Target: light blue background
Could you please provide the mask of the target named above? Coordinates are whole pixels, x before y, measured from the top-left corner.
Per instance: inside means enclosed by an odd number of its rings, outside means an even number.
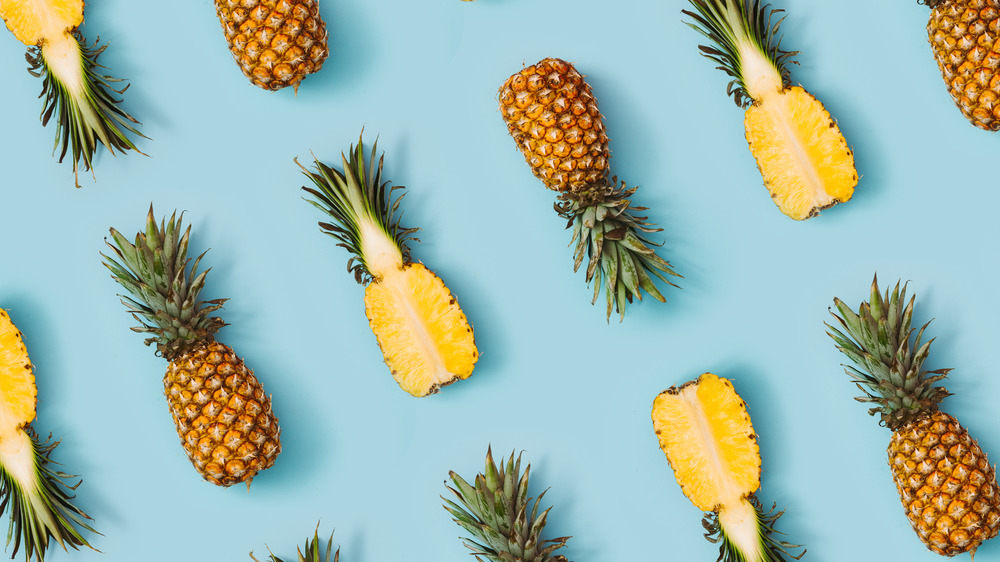
[[[779,528],[809,548],[806,560],[939,560],[918,541],[903,514],[884,457],[890,434],[858,402],[823,326],[833,296],[860,303],[876,270],[885,285],[903,277],[919,295],[916,317],[937,338],[928,367],[954,367],[944,408],[963,420],[995,462],[1000,456],[996,419],[996,280],[1000,272],[996,232],[998,138],[970,126],[951,103],[926,41],[927,8],[911,2],[785,0],[784,47],[802,51],[792,76],[826,104],[855,151],[861,180],[854,199],[802,224],[783,217],[770,201],[743,137],[742,113],[725,94],[727,78],[696,51],[701,38],[681,21],[681,0],[477,0],[321,0],[332,52],[323,69],[294,92],[267,93],[250,85],[232,60],[210,2],[89,2],[84,34],[111,43],[101,60],[113,75],[130,79],[124,107],[143,122],[140,155],[99,156],[77,191],[68,162],[58,165],[50,152],[55,129],[38,124],[40,81],[25,73],[24,48],[8,32],[0,33],[1,102],[0,302],[22,330],[37,368],[40,431],[63,438],[56,459],[84,478],[77,503],[96,519],[95,552],[50,552],[50,561],[247,560],[246,552],[266,553],[265,544],[287,560],[321,519],[321,536],[335,528],[344,561],[471,560],[439,498],[449,468],[472,479],[490,443],[498,457],[522,449],[533,468],[532,490],[554,506],[546,536],[574,535],[564,553],[572,560],[716,560],[717,549],[702,538],[701,515],[681,493],[653,434],[648,412],[656,393],[709,371],[731,378],[749,406],[763,454],[762,501],[787,508]],[[193,226],[192,245],[212,268],[204,297],[229,297],[220,338],[240,351],[270,392],[282,427],[283,453],[251,486],[220,489],[201,480],[184,456],[161,394],[165,362],[143,345],[99,256],[109,225],[133,236],[152,201],[159,216],[180,208]],[[574,61],[594,88],[610,134],[613,172],[640,189],[635,199],[663,229],[663,253],[684,276],[682,290],[667,290],[668,302],[633,304],[624,323],[606,323],[581,275],[572,273],[568,233],[552,209],[554,198],[534,177],[509,138],[496,107],[496,91],[507,76],[548,55]],[[300,198],[303,178],[291,159],[337,161],[362,129],[386,152],[385,178],[409,187],[404,224],[422,228],[412,256],[437,270],[474,324],[482,356],[472,378],[422,400],[401,392],[388,373],[363,312],[363,290],[344,269],[349,255],[316,228],[319,213]],[[976,560],[1000,560],[1000,542],[981,546]]]

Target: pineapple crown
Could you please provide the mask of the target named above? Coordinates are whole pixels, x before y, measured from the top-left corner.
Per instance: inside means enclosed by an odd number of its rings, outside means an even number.
[[[776,522],[783,515],[785,511],[776,509],[776,504],[772,504],[771,510],[765,512],[760,500],[756,496],[752,495],[747,499],[753,508],[753,514],[757,519],[759,527],[759,542],[761,551],[767,562],[785,562],[785,555],[797,561],[804,556],[806,550],[800,545],[781,540],[775,536],[784,534],[775,529]],[[719,544],[719,556],[716,562],[746,562],[748,558],[746,554],[726,531],[721,522],[718,511],[706,512],[702,520],[706,539],[715,544]],[[801,552],[796,555],[788,551],[802,548]]]
[[[761,0],[689,0],[698,12],[682,10],[683,14],[693,19],[688,25],[712,41],[716,46],[698,46],[703,55],[719,64],[718,68],[733,78],[727,87],[727,94],[732,95],[737,105],[744,108],[752,104],[754,100],[750,94],[744,73],[744,58],[747,54],[741,49],[750,47],[765,56],[778,71],[783,87],[790,86],[789,64],[796,63],[790,59],[799,52],[781,50],[778,29],[785,16],[772,21],[773,16],[784,11],[771,8],[770,4],[761,5]]]
[[[122,302],[141,325],[131,330],[155,335],[145,340],[146,345],[157,344],[157,354],[170,361],[213,339],[213,334],[226,325],[220,317],[210,315],[221,308],[227,299],[199,301],[198,296],[204,285],[207,274],[211,268],[198,273],[198,266],[205,252],[192,261],[187,256],[190,225],[182,231],[183,212],[178,218],[175,212],[166,220],[157,225],[151,204],[147,217],[145,233],[139,232],[132,244],[114,228],[109,229],[113,242],[105,242],[117,254],[117,259],[102,253],[104,264],[111,272],[113,278],[133,296],[120,295]]]
[[[413,228],[403,228],[400,224],[402,213],[399,209],[400,203],[405,194],[405,188],[401,186],[389,187],[389,182],[382,182],[383,153],[376,162],[377,140],[373,143],[370,158],[366,161],[363,143],[360,136],[357,146],[352,145],[348,155],[342,154],[343,172],[326,165],[314,157],[315,172],[309,171],[295,160],[304,173],[317,188],[301,187],[316,199],[307,201],[333,218],[335,223],[319,222],[319,226],[322,231],[339,241],[338,246],[344,247],[353,254],[348,263],[348,271],[353,273],[358,284],[365,284],[374,277],[368,255],[364,253],[366,227],[375,227],[387,236],[399,251],[404,262],[410,262],[410,251],[406,242],[410,240],[419,241],[412,235],[419,229]],[[393,194],[397,190],[401,190],[394,198]]]
[[[538,514],[539,503],[546,492],[541,493],[534,502],[529,515],[528,508],[533,498],[527,497],[530,464],[521,475],[521,458],[519,454],[515,463],[513,452],[506,462],[506,469],[502,458],[499,467],[495,464],[489,447],[486,457],[484,473],[476,475],[474,487],[452,471],[448,474],[455,487],[446,486],[457,498],[461,505],[442,497],[445,502],[444,508],[453,516],[455,522],[473,536],[464,543],[480,562],[485,558],[492,562],[569,562],[564,556],[553,552],[564,546],[570,537],[561,537],[544,541],[540,539],[551,506]]]
[[[331,560],[332,544],[332,532],[325,553],[325,557],[321,557],[321,552],[319,544],[318,529],[318,524],[312,540],[307,538],[304,549],[300,548],[297,549],[297,562],[339,562],[339,548],[334,554]],[[270,555],[265,562],[285,562],[269,551]],[[251,552],[250,557],[256,562],[260,562]]]
[[[60,149],[59,162],[71,151],[76,187],[80,187],[78,179],[78,167],[82,160],[84,172],[91,170],[93,158],[99,143],[104,145],[113,155],[116,150],[123,153],[130,149],[142,154],[128,136],[129,133],[145,138],[135,127],[140,123],[120,107],[121,99],[116,99],[114,94],[123,95],[128,85],[119,90],[110,85],[123,80],[101,74],[97,69],[102,67],[96,60],[108,45],[98,46],[99,39],[89,46],[76,28],[72,33],[72,40],[79,44],[84,84],[79,88],[74,84],[65,84],[45,59],[45,49],[41,46],[30,47],[26,55],[29,73],[36,77],[44,77],[42,92],[39,97],[44,97],[45,101],[40,118],[44,127],[55,114],[57,127],[54,150]]]
[[[847,373],[864,394],[856,400],[876,404],[868,412],[872,415],[881,415],[880,423],[893,431],[938,409],[938,403],[950,394],[944,386],[933,386],[946,378],[950,369],[923,371],[922,366],[928,356],[931,340],[921,343],[923,333],[929,322],[918,330],[910,329],[915,296],[906,303],[906,285],[897,284],[890,295],[887,289],[884,295],[879,292],[876,276],[872,283],[869,302],[862,302],[857,314],[837,297],[833,300],[839,314],[830,311],[842,329],[836,328],[827,323],[828,333],[838,347],[858,368],[844,364]],[[915,338],[910,338],[916,330]]]

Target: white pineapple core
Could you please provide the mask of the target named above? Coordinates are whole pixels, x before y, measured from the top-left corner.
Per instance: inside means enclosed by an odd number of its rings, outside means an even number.
[[[363,216],[359,221],[358,229],[361,239],[360,250],[369,273],[376,279],[381,280],[402,268],[403,264],[402,254],[394,239],[376,222]]]
[[[30,437],[23,429],[17,428],[11,430],[7,430],[0,434],[0,466],[20,487],[28,496],[34,495],[37,488],[37,471],[34,447]]]
[[[72,35],[64,31],[44,41],[42,45],[42,55],[53,76],[65,87],[72,98],[77,98],[86,91],[86,83],[84,77],[84,68],[79,43]]]
[[[743,555],[746,562],[766,562],[762,546],[760,525],[755,508],[747,499],[741,499],[740,501],[723,505],[718,512],[719,523],[725,536]]]

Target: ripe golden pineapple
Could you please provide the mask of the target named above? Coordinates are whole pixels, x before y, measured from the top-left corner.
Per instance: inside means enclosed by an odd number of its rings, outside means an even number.
[[[977,127],[990,131],[1000,130],[1000,41],[1000,0],[921,0],[932,9],[927,27],[929,42],[949,92],[958,107],[969,121]]]
[[[559,192],[558,213],[569,221],[576,244],[574,272],[581,266],[585,254],[589,255],[586,282],[594,281],[594,303],[597,299],[604,279],[608,319],[614,309],[624,318],[626,304],[634,297],[642,299],[640,288],[662,303],[665,299],[656,287],[649,273],[673,287],[666,275],[678,276],[667,262],[655,254],[641,234],[660,231],[633,213],[645,207],[629,207],[636,188],[627,189],[614,178],[609,179],[609,142],[601,115],[590,87],[573,65],[558,58],[547,58],[509,77],[498,92],[500,110],[509,132],[534,173],[548,188]]]
[[[264,89],[273,91],[289,86],[296,90],[304,77],[319,70],[329,53],[327,44],[328,32],[320,14],[317,0],[215,0],[216,11],[222,25],[226,39],[234,58],[242,71],[252,83]]]
[[[333,218],[334,223],[319,222],[320,229],[338,240],[340,244],[354,254],[348,262],[348,270],[353,272],[358,283],[365,285],[366,314],[391,373],[402,389],[414,396],[421,397],[438,392],[441,387],[470,376],[478,357],[472,328],[454,297],[440,278],[422,264],[410,262],[410,251],[406,242],[416,230],[400,227],[398,208],[402,194],[393,199],[392,191],[404,188],[381,181],[382,157],[376,162],[377,142],[373,145],[370,159],[366,162],[363,145],[360,138],[357,146],[350,149],[350,157],[342,154],[343,172],[315,160],[315,173],[300,166],[317,188],[303,188],[315,198],[309,202]]]
[[[530,465],[526,466],[522,476],[520,454],[515,462],[513,454],[505,462],[503,458],[498,466],[493,460],[491,448],[488,448],[484,472],[477,475],[472,486],[452,470],[448,473],[454,487],[446,486],[456,498],[458,503],[445,499],[445,508],[453,517],[455,522],[471,535],[465,544],[480,562],[485,558],[497,562],[569,562],[566,557],[554,552],[564,547],[570,536],[544,540],[541,537],[551,506],[539,514],[538,510],[544,491],[536,499],[528,497]]]
[[[796,53],[780,50],[777,33],[781,20],[772,24],[772,16],[780,11],[761,4],[760,0],[690,0],[697,12],[681,11],[695,21],[691,26],[714,42],[716,46],[701,46],[702,55],[718,63],[733,79],[728,88],[738,106],[745,108],[745,135],[771,197],[782,213],[796,220],[803,220],[817,215],[822,210],[850,199],[858,180],[853,154],[835,122],[819,101],[801,87],[791,85],[789,74],[790,57]]]
[[[703,523],[707,531],[706,537],[713,543],[720,543],[720,562],[768,562],[784,560],[782,554],[797,559],[804,554],[792,555],[787,550],[800,547],[774,538],[774,524],[783,512],[764,512],[760,503],[754,495],[760,486],[761,461],[757,441],[745,403],[735,391],[731,381],[706,372],[697,379],[664,391],[654,399],[651,417],[661,448],[665,454],[683,491],[696,507],[706,513]]]
[[[70,485],[65,482],[75,476],[52,469],[50,457],[59,442],[49,440],[42,443],[30,425],[36,416],[36,390],[33,366],[28,356],[21,332],[14,326],[7,312],[0,307],[0,512],[9,510],[11,518],[7,539],[7,545],[14,539],[12,559],[23,542],[27,561],[33,557],[39,562],[43,562],[50,539],[64,547],[90,546],[82,534],[83,530],[95,532],[85,521],[91,518],[70,502],[74,496],[70,495],[80,482]]]
[[[826,324],[837,346],[858,368],[846,366],[846,372],[865,394],[856,400],[875,404],[868,413],[880,416],[881,424],[894,431],[888,449],[888,462],[907,516],[919,537],[930,550],[949,557],[964,552],[974,553],[982,542],[997,535],[1000,525],[1000,494],[994,469],[977,443],[954,417],[938,410],[938,403],[950,394],[943,386],[933,386],[945,379],[950,369],[926,371],[921,368],[929,353],[930,341],[920,343],[926,323],[911,342],[914,297],[906,303],[906,287],[897,284],[892,293],[880,294],[876,277],[871,286],[870,300],[861,304],[857,314],[838,298],[833,299],[839,315],[831,311],[841,329]]]
[[[200,302],[197,297],[204,286],[207,271],[197,272],[202,255],[196,258],[188,272],[189,259],[187,255],[190,226],[182,232],[180,217],[173,213],[168,221],[157,224],[151,207],[147,216],[146,227],[131,243],[113,227],[110,231],[114,244],[107,242],[117,258],[102,254],[112,275],[133,297],[122,296],[122,301],[140,324],[134,331],[153,335],[145,340],[146,345],[156,344],[157,353],[169,362],[163,381],[167,402],[185,452],[203,478],[214,484],[227,487],[239,482],[249,485],[257,473],[272,466],[281,448],[278,421],[271,409],[271,401],[258,380],[229,346],[216,341],[214,334],[225,325],[221,318],[209,315],[222,308],[226,298]]]
[[[41,116],[43,127],[55,115],[57,127],[54,150],[60,150],[60,163],[69,152],[72,158],[74,178],[78,188],[78,168],[81,161],[85,171],[91,170],[93,158],[99,142],[113,154],[117,150],[123,153],[130,149],[138,151],[127,133],[143,136],[134,126],[139,123],[121,108],[114,94],[122,94],[127,87],[117,91],[110,83],[121,81],[99,73],[97,59],[107,46],[87,45],[79,30],[83,20],[84,4],[82,0],[0,0],[0,16],[17,39],[28,46],[29,72],[34,76],[44,78],[42,94],[45,100]]]

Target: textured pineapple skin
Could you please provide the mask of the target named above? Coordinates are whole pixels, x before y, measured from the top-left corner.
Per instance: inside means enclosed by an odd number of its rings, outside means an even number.
[[[250,482],[258,472],[272,466],[281,449],[278,421],[271,409],[271,402],[261,384],[230,347],[213,340],[170,362],[164,380],[166,398],[185,452],[204,479],[216,485],[227,487],[240,482]]]
[[[947,0],[933,7],[927,27],[928,38],[943,78],[954,101],[965,117],[974,125],[985,130],[996,131],[1000,128],[1000,0]]]
[[[534,173],[548,188],[559,191],[577,191],[595,184],[605,185],[608,176],[609,144],[602,118],[590,87],[572,64],[557,58],[547,58],[509,77],[498,92],[500,111],[511,135]]]
[[[266,90],[276,90],[289,86],[297,88],[300,81],[308,75],[320,69],[328,54],[327,29],[320,16],[317,0],[215,0],[216,11],[222,25],[227,42],[238,65],[252,83]]]
[[[939,411],[913,421],[894,432],[888,450],[888,460],[903,506],[914,530],[929,549],[939,554],[950,556],[974,550],[984,541],[996,536],[1000,527],[1000,501],[995,470],[978,444],[954,417]]]

